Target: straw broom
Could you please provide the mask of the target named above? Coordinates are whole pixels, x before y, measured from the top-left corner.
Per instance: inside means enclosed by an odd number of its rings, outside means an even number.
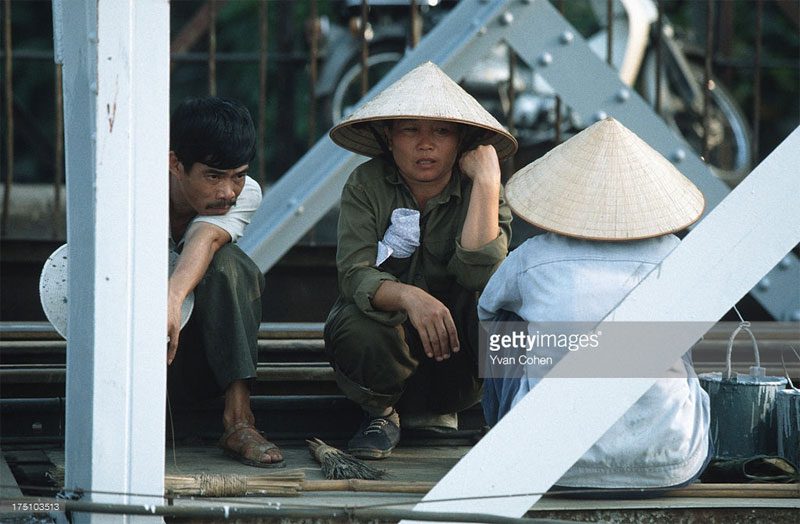
[[[230,474],[165,475],[165,493],[169,495],[211,497],[234,497],[252,495],[287,496],[294,496],[298,495],[305,477],[303,470],[290,470],[279,474],[251,476]]]
[[[330,480],[344,480],[351,479],[378,480],[384,478],[387,474],[385,470],[376,469],[357,459],[351,455],[336,448],[328,445],[319,439],[315,438],[312,440],[307,440],[311,454],[320,465],[323,473],[326,478]]]
[[[164,482],[165,496],[231,497],[254,495],[283,496],[297,496],[301,490],[305,475],[301,469],[294,469],[272,474],[252,476],[229,474],[165,475]],[[63,466],[58,465],[46,475],[58,486],[63,486],[65,475]]]

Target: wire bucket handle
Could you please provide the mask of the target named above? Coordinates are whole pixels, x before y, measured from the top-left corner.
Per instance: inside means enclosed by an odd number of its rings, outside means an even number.
[[[747,333],[752,341],[755,361],[755,365],[750,367],[750,375],[754,377],[765,377],[765,368],[761,367],[760,361],[760,357],[756,339],[750,328],[750,322],[742,321],[733,332],[730,337],[727,348],[726,365],[726,372],[725,379],[728,380],[731,378],[732,370],[732,363],[731,361],[733,345],[735,337],[742,331]]]
[[[781,353],[781,361],[784,371],[784,375],[787,380],[788,384],[791,389],[795,391],[800,392],[800,388],[797,388],[793,383],[789,372],[787,368],[784,360],[783,351]],[[800,360],[800,355],[794,348],[790,346],[790,348],[796,357]]]

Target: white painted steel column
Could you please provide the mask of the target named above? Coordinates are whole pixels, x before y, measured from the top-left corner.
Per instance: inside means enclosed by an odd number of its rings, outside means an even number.
[[[800,131],[799,127],[695,228],[671,254],[608,316],[615,321],[692,322],[677,337],[674,329],[669,331],[671,337],[654,336],[647,340],[648,361],[642,364],[642,377],[655,377],[673,363],[800,241],[800,216],[797,212],[797,199],[800,189],[797,167],[800,163]],[[430,511],[477,512],[514,517],[520,517],[553,485],[628,409],[655,381],[651,378],[609,379],[582,379],[552,378],[581,376],[579,369],[595,369],[587,358],[596,357],[598,368],[635,359],[632,344],[613,345],[604,340],[602,352],[568,356],[512,410],[425,496],[423,500],[462,499],[449,502],[419,503],[414,510]],[[471,500],[467,498],[511,494],[535,494],[526,496]],[[613,323],[604,321],[597,330],[605,333]]]
[[[87,498],[95,502],[161,504],[164,473],[168,189],[169,49],[169,0],[71,0],[54,2],[56,56],[64,62],[64,78],[68,239],[70,246],[66,413],[66,489],[84,489]],[[81,514],[79,521],[136,520],[143,519]],[[129,493],[147,494],[151,497],[130,497]]]

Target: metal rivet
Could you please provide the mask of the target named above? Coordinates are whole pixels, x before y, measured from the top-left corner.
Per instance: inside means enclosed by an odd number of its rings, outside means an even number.
[[[574,39],[574,35],[571,31],[567,30],[563,32],[562,32],[560,36],[560,42],[564,45],[568,45],[572,43]]]
[[[484,36],[487,32],[487,28],[484,26],[479,29],[478,34],[480,36]]]
[[[95,82],[91,82],[89,87],[91,92],[96,94],[98,91],[97,83]]]
[[[295,210],[295,215],[301,215],[303,214],[305,210],[304,206],[300,205]]]
[[[764,291],[768,290],[771,284],[771,282],[769,278],[768,277],[764,277],[761,281],[758,282],[757,287],[759,290]]]
[[[630,97],[630,90],[626,88],[621,88],[617,93],[616,95],[616,99],[620,102],[626,102]]]
[[[791,255],[786,255],[778,264],[779,269],[784,270],[788,269],[792,264],[792,259]]]
[[[682,149],[678,148],[680,149],[675,150],[672,155],[672,158],[674,162],[679,162],[683,161],[686,157],[686,152]]]
[[[605,119],[608,118],[608,114],[604,111],[603,112],[602,110],[595,113],[594,112],[593,118],[592,116],[594,122],[597,122]]]
[[[553,59],[552,55],[548,52],[544,52],[539,56],[538,61],[538,63],[543,66],[547,66],[552,63]]]
[[[511,25],[514,20],[514,15],[509,11],[505,11],[501,16],[501,23],[504,25]]]

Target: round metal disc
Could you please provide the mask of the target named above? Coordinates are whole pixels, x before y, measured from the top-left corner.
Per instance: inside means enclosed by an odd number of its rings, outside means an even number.
[[[59,334],[66,339],[68,303],[68,245],[64,244],[55,250],[48,258],[45,263],[40,276],[39,286],[40,300],[46,316]]]
[[[39,286],[40,300],[44,311],[47,318],[62,337],[67,338],[68,287],[68,258],[69,254],[68,245],[64,244],[55,250],[48,258],[43,267],[40,277]],[[194,296],[191,292],[182,303],[182,313],[181,328],[188,322],[194,305]],[[169,252],[169,275],[174,269],[179,255],[174,252]]]

